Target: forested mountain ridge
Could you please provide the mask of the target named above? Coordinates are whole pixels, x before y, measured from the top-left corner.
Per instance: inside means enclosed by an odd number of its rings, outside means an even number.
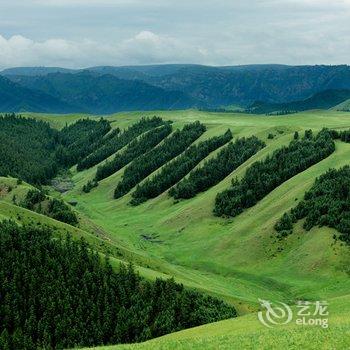
[[[75,108],[67,103],[49,94],[25,87],[10,80],[0,75],[0,110],[6,112],[17,112],[32,111],[41,112],[64,113],[73,112]]]
[[[121,111],[131,110],[180,109],[185,109],[195,105],[195,101],[184,93],[176,90],[166,91],[162,88],[148,84],[139,80],[130,80],[120,79],[112,75],[105,74],[101,75],[86,71],[75,74],[63,73],[51,73],[45,76],[9,76],[11,80],[31,90],[37,90],[45,93],[69,105],[74,106],[73,109],[78,112],[99,113],[106,114]]]
[[[195,65],[161,65],[157,66],[94,67],[81,70],[68,70],[60,68],[48,68],[40,67],[7,69],[0,74],[26,89],[28,95],[38,93],[37,89],[66,105],[66,110],[77,112],[102,113],[109,113],[127,110],[164,110],[194,108],[220,108],[235,105],[247,107],[257,101],[276,104],[286,103],[305,100],[318,93],[329,90],[350,90],[350,67],[345,65],[335,66],[302,66],[260,65],[221,67],[215,67]],[[21,110],[36,111],[43,111],[45,106],[37,105],[21,106],[13,104],[0,104],[0,111],[17,111]],[[314,105],[314,108],[324,108],[323,103]],[[57,108],[53,105],[49,110],[56,113]],[[23,96],[24,102],[27,97]]]

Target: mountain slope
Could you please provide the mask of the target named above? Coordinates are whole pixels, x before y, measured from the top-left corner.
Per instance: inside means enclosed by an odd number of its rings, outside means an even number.
[[[347,295],[343,297],[333,298],[330,302],[328,322],[330,326],[327,330],[319,326],[297,326],[295,322],[296,316],[298,310],[293,306],[292,310],[294,314],[293,321],[286,325],[276,325],[269,328],[264,326],[259,322],[257,314],[246,315],[238,318],[218,322],[174,333],[145,342],[137,344],[132,344],[109,346],[94,348],[100,350],[149,350],[153,349],[172,350],[182,350],[193,349],[197,350],[206,349],[219,349],[223,350],[240,349],[263,350],[288,349],[292,350],[307,349],[313,350],[318,349],[326,350],[329,349],[344,349],[349,347],[350,329],[348,319],[348,314],[350,311],[350,296]]]
[[[26,88],[16,83],[12,82],[7,78],[0,76],[0,110],[4,112],[21,112],[26,111],[47,112],[66,113],[71,112],[75,109],[68,103],[64,102],[57,98],[42,92]]]
[[[75,110],[80,112],[99,113],[111,113],[126,110],[180,109],[191,107],[195,102],[184,93],[177,91],[166,91],[162,88],[153,86],[138,80],[124,80],[111,75],[99,75],[85,71],[77,74],[54,73],[43,76],[11,76],[12,80],[28,89],[36,89],[49,94],[65,103],[75,106]]]
[[[257,204],[232,220],[214,217],[212,211],[217,193],[229,187],[235,177],[240,179],[254,162],[264,159],[274,151],[288,144],[297,130],[300,134],[309,128],[316,132],[323,127],[342,130],[349,127],[349,114],[345,112],[327,111],[304,112],[285,117],[248,115],[227,113],[207,113],[191,110],[156,112],[165,120],[172,120],[174,130],[199,119],[208,129],[196,142],[221,134],[229,128],[235,138],[254,135],[267,143],[265,147],[215,186],[191,199],[175,202],[165,192],[148,202],[136,207],[129,206],[130,194],[117,200],[113,200],[113,192],[123,174],[125,167],[104,180],[88,194],[82,192],[82,186],[94,176],[98,166],[79,172],[71,167],[71,181],[75,186],[64,194],[63,198],[70,202],[76,201],[75,210],[95,226],[93,238],[99,237],[104,243],[103,252],[107,252],[113,260],[131,260],[142,267],[141,274],[147,269],[148,276],[159,274],[171,276],[188,287],[198,289],[219,297],[233,304],[241,315],[251,313],[247,316],[173,334],[147,343],[131,345],[120,345],[117,349],[141,349],[234,348],[240,346],[244,348],[261,349],[285,348],[292,343],[295,349],[310,348],[310,339],[315,348],[330,348],[334,344],[340,349],[349,347],[349,331],[347,315],[349,308],[348,291],[350,286],[349,271],[349,247],[333,239],[338,231],[325,227],[315,227],[307,233],[299,222],[293,234],[281,240],[277,238],[274,226],[281,215],[297,204],[318,177],[330,168],[339,168],[349,163],[350,143],[336,141],[336,150],[332,155],[293,177],[276,188]],[[326,330],[315,327],[287,327],[269,331],[261,326],[254,313],[258,308],[258,299],[285,302],[294,306],[297,300],[327,300],[330,304],[330,328]],[[153,116],[155,111],[141,113],[121,113],[107,117],[114,127],[124,128],[133,124],[142,116]],[[4,209],[0,202],[0,217],[16,217],[17,208],[7,203]],[[67,116],[46,116],[53,125],[63,125],[67,120]],[[199,166],[214,156],[213,151]],[[276,136],[272,139],[268,138],[269,133]],[[160,172],[158,168],[151,176]]]
[[[350,66],[289,66],[263,65],[261,66],[223,67],[185,67],[171,74],[159,77],[151,77],[148,82],[166,89],[176,89],[184,92],[208,106],[225,106],[235,104],[248,105],[256,101],[265,101],[273,103],[287,102],[304,99],[320,91],[330,89],[350,89]]]
[[[350,90],[350,67],[345,65],[333,66],[295,66],[273,65],[258,65],[217,67],[183,64],[185,65],[160,65],[115,67],[105,66],[88,68],[84,70],[68,70],[57,68],[19,68],[6,70],[0,73],[28,88],[38,88],[46,93],[50,91],[51,80],[55,81],[60,80],[57,76],[58,71],[63,73],[64,79],[76,89],[69,102],[78,102],[79,107],[74,111],[115,111],[137,109],[173,109],[189,107],[217,108],[233,105],[248,106],[257,101],[277,104],[307,99],[318,92],[326,90]],[[82,84],[94,85],[104,93],[110,94],[112,89],[116,90],[113,99],[122,98],[130,103],[112,102],[107,98],[100,104],[106,107],[97,106],[93,110],[91,104],[84,100],[80,94],[91,93],[90,99],[99,100],[98,92],[94,93],[81,88],[82,75],[88,76],[90,71],[91,81]],[[135,100],[150,102],[144,108],[140,102],[136,104]],[[121,89],[126,91],[125,95],[119,93]],[[135,95],[134,99],[129,97]],[[141,85],[141,82],[148,85]]]
[[[329,109],[337,105],[350,98],[350,90],[327,90],[316,94],[307,99],[288,103],[277,104],[264,102],[257,102],[252,105],[249,109],[254,113],[258,113],[259,114],[263,113],[282,112],[289,112],[302,111],[316,109]]]
[[[347,100],[333,107],[332,110],[341,111],[350,111],[350,99],[347,99]]]
[[[47,75],[47,74],[60,72],[61,73],[72,73],[77,72],[76,70],[57,67],[15,67],[17,68],[12,68],[4,69],[1,73],[0,71],[0,75],[9,76],[19,75],[30,76],[38,76]]]

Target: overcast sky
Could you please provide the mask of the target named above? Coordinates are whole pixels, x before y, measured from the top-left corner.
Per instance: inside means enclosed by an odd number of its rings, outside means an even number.
[[[198,0],[36,0],[0,0],[0,68],[19,66],[57,66],[77,68],[98,65],[122,65],[168,63],[195,63],[215,65],[229,65],[261,63],[308,64],[350,64],[350,0]]]

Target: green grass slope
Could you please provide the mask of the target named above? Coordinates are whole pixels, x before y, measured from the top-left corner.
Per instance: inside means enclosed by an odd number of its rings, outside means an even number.
[[[180,282],[222,297],[234,303],[242,314],[256,308],[258,298],[292,300],[302,297],[324,297],[344,293],[349,286],[346,268],[348,261],[345,247],[333,243],[331,230],[325,228],[313,230],[306,234],[299,226],[294,235],[281,242],[276,240],[273,226],[279,217],[296,203],[311,186],[315,178],[331,167],[339,167],[348,163],[349,144],[337,143],[336,152],[330,157],[293,178],[279,187],[255,206],[233,220],[217,218],[211,214],[216,193],[228,187],[233,176],[242,176],[249,165],[289,142],[294,132],[309,128],[316,130],[325,127],[342,129],[350,127],[350,119],[347,113],[326,112],[302,113],[286,117],[265,117],[235,114],[205,113],[191,110],[179,112],[125,113],[108,117],[114,125],[124,127],[143,115],[157,115],[174,121],[174,128],[181,127],[186,123],[200,119],[209,128],[201,140],[221,133],[229,127],[235,137],[256,135],[267,142],[267,147],[254,156],[218,185],[192,199],[174,204],[166,193],[136,208],[129,206],[130,194],[118,200],[113,200],[113,191],[124,169],[100,182],[99,186],[88,194],[82,194],[81,187],[94,173],[94,168],[73,175],[73,180],[76,186],[66,195],[67,199],[76,198],[78,202],[77,210],[108,233],[110,241],[127,249],[141,266],[174,277]],[[276,135],[273,140],[266,140],[269,133]],[[57,117],[51,119],[57,123]],[[152,238],[146,240],[145,235]]]
[[[333,107],[332,110],[339,111],[350,111],[350,99],[347,100]]]
[[[208,130],[198,141],[220,134],[230,128],[234,137],[257,135],[268,145],[217,185],[194,198],[176,203],[165,193],[137,207],[128,205],[131,198],[129,194],[117,200],[113,200],[113,192],[123,173],[123,169],[100,182],[99,186],[87,194],[82,192],[82,186],[94,176],[95,167],[79,173],[72,169],[74,188],[63,195],[65,200],[76,199],[78,203],[76,209],[88,224],[82,229],[96,239],[96,232],[103,232],[98,238],[116,263],[120,260],[133,260],[139,267],[139,271],[149,278],[171,276],[188,287],[195,288],[220,297],[234,304],[242,317],[170,335],[141,345],[125,346],[120,348],[151,348],[170,349],[201,348],[209,349],[228,348],[271,348],[275,341],[283,349],[289,340],[296,350],[301,343],[306,348],[308,338],[315,338],[321,346],[326,346],[334,338],[338,339],[337,348],[344,348],[340,333],[349,334],[349,328],[343,310],[350,310],[350,302],[347,296],[350,287],[349,270],[350,255],[348,247],[332,239],[334,231],[327,228],[315,228],[306,233],[302,228],[302,223],[298,224],[293,234],[282,241],[277,240],[273,226],[283,213],[300,201],[315,179],[331,167],[338,168],[349,163],[350,144],[337,142],[335,152],[329,157],[294,177],[277,188],[256,205],[233,219],[213,217],[212,211],[216,194],[227,188],[234,177],[241,177],[254,161],[262,159],[275,150],[289,143],[295,131],[303,132],[306,128],[317,131],[324,127],[341,130],[350,128],[350,114],[345,112],[327,111],[305,112],[287,116],[260,116],[239,114],[198,112],[194,110],[170,112],[137,112],[123,113],[107,116],[114,127],[124,128],[143,116],[158,115],[165,119],[174,121],[174,128],[181,128],[184,124],[199,120],[207,126]],[[268,330],[259,325],[253,312],[258,310],[258,298],[287,302],[293,305],[298,299],[315,300],[328,300],[334,307],[335,328],[327,330],[292,328]],[[82,116],[76,115],[56,116],[32,115],[48,121],[58,128]],[[9,217],[8,210],[0,207],[0,217]],[[275,135],[274,139],[268,139],[269,134]],[[214,152],[206,158],[214,157]],[[94,243],[97,249],[99,243]]]
[[[348,319],[348,315],[350,311],[350,297],[348,295],[341,297],[330,299],[328,323],[329,327],[324,329],[319,326],[301,326],[295,324],[297,309],[293,308],[294,317],[290,324],[268,328],[260,323],[256,314],[247,315],[234,319],[227,320],[189,329],[154,339],[150,341],[138,344],[123,345],[102,347],[94,348],[100,350],[137,350],[160,349],[164,350],[193,349],[220,349],[224,350],[237,349],[273,350],[281,349],[296,350],[303,349],[314,350],[322,349],[326,350],[333,349],[347,349],[350,345],[350,327]]]

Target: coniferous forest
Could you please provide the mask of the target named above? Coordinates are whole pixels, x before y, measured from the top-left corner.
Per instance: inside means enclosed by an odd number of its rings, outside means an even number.
[[[185,125],[182,130],[177,130],[161,144],[147,153],[137,158],[125,169],[122,180],[118,184],[115,190],[114,195],[115,198],[119,198],[127,193],[137,184],[142,180],[167,162],[183,152],[188,147],[205,132],[206,129],[204,125],[198,122],[195,122],[191,124]]]
[[[309,231],[314,227],[328,226],[335,229],[341,233],[340,239],[350,244],[350,167],[346,166],[338,170],[331,169],[317,179],[311,189],[305,193],[304,199],[294,208],[289,213],[285,213],[280,220],[276,223],[275,228],[280,237],[284,237],[292,233],[294,224],[301,219],[305,219],[303,226],[305,230]]]
[[[109,123],[103,119],[98,120],[82,119],[73,124],[66,126],[60,131],[51,128],[49,124],[36,119],[26,118],[12,114],[0,117],[0,153],[2,158],[0,164],[0,175],[20,178],[32,184],[38,185],[48,183],[51,178],[55,176],[60,169],[65,169],[77,163],[80,158],[89,153],[104,142],[104,136],[109,132],[111,128]]]
[[[101,119],[97,121],[89,119],[82,119],[63,128],[59,133],[60,139],[60,145],[57,147],[56,154],[57,159],[60,165],[65,167],[69,167],[75,164],[85,157],[108,140],[107,134],[111,129],[110,123],[104,119]],[[112,133],[113,136],[118,129]]]
[[[28,182],[36,184],[45,183],[57,173],[59,165],[57,163],[55,156],[55,150],[56,146],[59,142],[59,133],[50,127],[48,123],[32,119],[19,117],[13,115],[8,115],[0,116],[0,153],[1,157],[0,166],[0,176],[5,176],[10,175],[14,177],[20,178]]]
[[[62,349],[83,346],[138,342],[182,329],[237,316],[234,308],[215,298],[189,290],[171,280],[159,280],[149,282],[140,277],[132,268],[121,265],[118,271],[113,270],[108,259],[102,260],[98,253],[93,253],[84,241],[74,241],[68,236],[64,239],[54,239],[48,229],[40,229],[27,226],[17,226],[14,222],[5,221],[0,224],[0,350]]]
[[[229,129],[226,133],[220,136],[214,137],[200,143],[192,146],[173,161],[162,168],[160,172],[150,179],[137,186],[135,191],[131,194],[133,198],[131,204],[136,205],[146,201],[147,200],[155,197],[162,193],[180,180],[203,159],[216,149],[222,146],[232,139],[232,134]]]
[[[288,136],[294,139],[286,146],[274,146],[280,140],[269,128],[265,135],[270,140],[267,145],[256,136],[233,139],[230,130],[220,135],[206,137],[206,126],[197,121],[186,124],[177,120],[183,129],[157,117],[140,119],[123,130],[112,126],[115,121],[102,118],[81,119],[55,129],[43,120],[4,114],[0,119],[0,217],[16,219],[20,225],[11,221],[0,221],[0,350],[60,349],[139,342],[184,329],[237,316],[236,309],[219,299],[184,287],[173,280],[153,279],[155,273],[167,271],[171,258],[187,261],[185,255],[193,249],[196,263],[201,267],[201,255],[195,246],[184,249],[183,236],[192,243],[192,232],[203,238],[194,226],[220,222],[224,234],[235,227],[236,221],[215,218],[208,214],[206,204],[218,216],[236,216],[259,201],[296,174],[309,180],[307,169],[313,165],[334,164],[334,159],[346,160],[350,132],[342,128],[329,130],[325,128],[316,134],[307,129],[301,137],[300,130],[290,129]],[[302,200],[273,224],[279,239],[292,234],[295,224],[302,219],[305,231],[322,225],[339,231],[334,238],[350,245],[350,165],[337,170],[331,169],[318,178]],[[214,187],[240,167],[241,179],[234,178],[231,187],[220,193]],[[204,275],[197,273],[191,264],[191,286],[200,286]],[[135,261],[140,272],[152,277],[152,281],[139,276],[131,265],[119,265],[119,261]],[[162,197],[140,209],[133,207],[167,192],[176,202]],[[215,288],[207,288],[215,296],[224,280],[221,274],[219,280],[213,279]],[[114,200],[128,193],[135,187],[129,203]],[[106,178],[122,169],[119,184]],[[214,248],[222,247],[222,235],[213,236]],[[58,193],[56,185],[60,181],[70,189]],[[127,249],[119,244],[119,239],[127,241]],[[271,147],[276,150],[270,153],[261,149]],[[176,251],[167,250],[176,241]],[[44,217],[46,216],[67,224],[63,225]],[[194,201],[177,201],[196,196]],[[161,260],[151,255],[158,250]],[[124,216],[124,210],[130,213],[131,220]],[[260,227],[256,227],[254,233],[260,235]],[[86,237],[90,245],[77,237]],[[98,221],[91,213],[97,210]],[[203,217],[206,212],[204,224],[198,223]],[[192,251],[188,262],[193,265]],[[211,193],[199,195],[212,188]],[[253,163],[253,156],[261,158]],[[181,266],[184,272],[189,266]]]
[[[129,143],[127,147],[124,152],[117,154],[111,161],[107,161],[103,164],[97,168],[95,179],[97,182],[111,175],[119,170],[130,162],[134,159],[143,154],[149,151],[153,148],[172,132],[172,128],[170,124],[167,124],[160,127],[147,132],[138,138],[140,139],[135,139]]]
[[[70,206],[63,201],[55,198],[50,198],[41,191],[35,189],[28,191],[25,197],[19,204],[21,206],[25,208],[50,217],[57,220],[74,226],[78,224],[78,220],[77,216],[73,211]]]
[[[241,138],[223,148],[216,157],[205,162],[203,166],[191,172],[188,177],[181,181],[169,191],[169,194],[176,199],[185,199],[194,197],[197,194],[204,191],[218,183],[257,152],[265,146],[265,144],[254,136],[249,138]]]
[[[164,121],[158,117],[151,118],[141,118],[141,120],[132,125],[124,131],[115,133],[99,148],[77,163],[77,167],[78,171],[86,169],[98,164],[121,149],[129,143],[134,139],[139,136],[143,133],[159,126],[170,123]]]
[[[232,187],[218,194],[216,198],[214,211],[215,215],[222,216],[237,216],[247,208],[251,207],[282,183],[316,163],[327,157],[334,152],[335,146],[332,133],[325,129],[314,136],[311,130],[306,131],[302,139],[295,139],[286,147],[279,149],[262,161],[256,162],[248,169],[242,180],[233,179],[232,183]]]

